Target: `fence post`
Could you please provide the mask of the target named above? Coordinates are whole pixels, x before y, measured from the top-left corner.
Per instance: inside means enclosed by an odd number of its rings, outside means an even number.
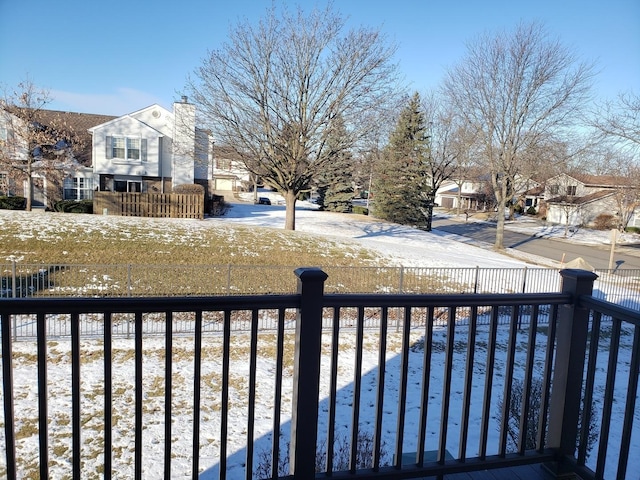
[[[572,303],[561,306],[558,315],[556,356],[549,407],[548,446],[557,450],[557,460],[544,466],[558,478],[572,472],[570,459],[574,458],[576,449],[576,441],[578,433],[578,423],[581,406],[582,385],[589,320],[589,309],[576,306],[579,295],[592,295],[593,285],[597,275],[589,271],[574,269],[566,269],[559,271],[562,278],[562,292],[572,294]]]
[[[16,260],[12,258],[12,298],[16,298],[17,289],[16,288],[17,281],[16,266]]]
[[[315,477],[317,427],[319,399],[319,386],[321,350],[322,318],[324,283],[329,276],[319,268],[300,268],[295,270],[298,281],[297,293],[301,296],[296,320],[292,418],[291,425],[290,464],[291,473],[295,479],[309,479]]]
[[[131,270],[131,264],[127,264],[127,296],[130,297],[132,296],[132,289]]]
[[[16,286],[17,282],[16,265],[16,260],[12,258],[12,298],[14,299],[16,298],[17,290]],[[17,338],[17,315],[13,315],[13,339],[16,340]]]
[[[473,293],[477,293],[478,288],[479,270],[479,266],[476,266],[475,271],[475,275],[474,284]]]

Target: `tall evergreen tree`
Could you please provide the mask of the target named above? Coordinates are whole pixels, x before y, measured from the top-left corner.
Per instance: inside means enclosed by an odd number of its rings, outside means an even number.
[[[336,117],[331,123],[331,131],[328,137],[326,147],[328,154],[332,161],[328,163],[318,181],[318,203],[322,210],[348,213],[352,211],[352,202],[354,191],[352,183],[353,177],[353,159],[351,154],[344,145],[348,138],[345,125],[340,117]]]
[[[419,94],[415,93],[400,114],[395,128],[390,136],[388,145],[374,175],[373,202],[373,212],[377,217],[398,223],[417,226],[419,228],[428,228],[425,213],[428,201],[428,175],[427,160],[429,156],[428,134]]]

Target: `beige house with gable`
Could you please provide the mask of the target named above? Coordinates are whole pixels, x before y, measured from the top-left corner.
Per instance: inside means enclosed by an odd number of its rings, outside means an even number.
[[[552,223],[574,225],[591,225],[598,216],[604,214],[612,215],[621,218],[620,206],[617,196],[624,194],[630,195],[637,186],[630,185],[626,178],[606,175],[572,174],[563,173],[547,180],[544,196],[547,210],[545,219]],[[640,226],[640,212],[632,212],[628,226]]]

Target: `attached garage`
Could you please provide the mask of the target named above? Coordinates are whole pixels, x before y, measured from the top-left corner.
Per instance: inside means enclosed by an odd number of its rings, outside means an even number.
[[[222,190],[223,191],[233,191],[234,189],[234,184],[235,182],[233,178],[216,178],[215,181],[215,190],[218,191]]]

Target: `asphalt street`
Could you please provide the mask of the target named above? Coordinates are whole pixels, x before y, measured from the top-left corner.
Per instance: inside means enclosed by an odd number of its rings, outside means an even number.
[[[586,262],[597,269],[605,269],[609,268],[611,248],[609,244],[600,246],[579,244],[573,243],[569,240],[561,240],[542,238],[511,231],[505,229],[504,236],[504,246],[529,254],[540,256],[559,263],[564,261],[566,263],[578,257],[582,257]],[[462,222],[446,218],[437,218],[433,220],[433,228],[446,232],[459,235],[492,245],[495,241],[496,226],[490,223]],[[640,269],[640,245],[616,247],[613,260],[613,268],[626,269]]]

